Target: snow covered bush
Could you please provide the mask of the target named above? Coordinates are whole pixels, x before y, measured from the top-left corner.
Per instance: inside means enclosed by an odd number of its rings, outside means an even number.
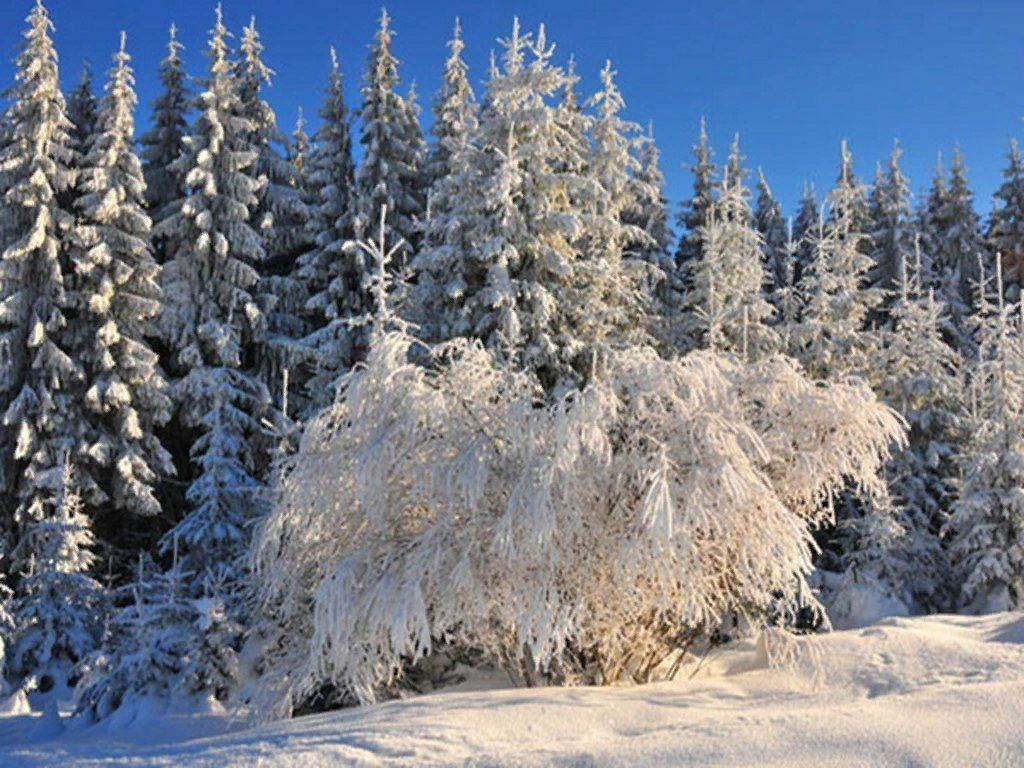
[[[827,500],[848,482],[874,487],[891,444],[903,440],[899,419],[859,383],[820,384],[805,378],[794,362],[778,356],[748,365],[708,351],[666,361],[642,346],[607,353],[588,387],[545,400],[536,375],[498,365],[479,343],[459,338],[433,348],[429,367],[408,362],[415,342],[406,332],[377,330],[367,361],[342,378],[335,403],[312,419],[282,475],[275,508],[258,530],[252,551],[274,658],[266,684],[285,713],[329,685],[349,700],[372,701],[396,685],[410,666],[440,648],[456,648],[528,676],[537,670],[555,681],[609,683],[622,679],[650,680],[660,663],[731,615],[758,620],[770,606],[811,599],[805,583],[811,560],[810,528],[830,515]]]

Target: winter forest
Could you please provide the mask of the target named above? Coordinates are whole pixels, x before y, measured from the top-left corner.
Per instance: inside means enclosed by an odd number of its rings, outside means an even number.
[[[736,136],[726,158],[715,158],[706,125],[695,126],[692,158],[661,158],[653,133],[630,120],[610,61],[595,93],[581,93],[574,65],[540,29],[509,25],[484,72],[469,72],[458,20],[438,60],[442,88],[424,100],[402,79],[386,11],[359,70],[361,103],[345,104],[340,57],[325,58],[314,128],[281,125],[266,92],[278,63],[255,26],[211,8],[205,70],[186,72],[173,25],[158,73],[162,93],[151,105],[137,105],[130,41],[123,33],[100,84],[86,72],[65,94],[58,79],[59,34],[40,0],[28,10],[0,125],[0,701],[27,711],[69,706],[74,719],[93,725],[141,702],[200,697],[263,720],[383,701],[442,688],[465,668],[496,668],[520,686],[608,686],[671,679],[698,649],[764,633],[775,642],[892,617],[1024,609],[1024,158],[1013,143],[990,214],[980,216],[959,150],[913,201],[898,145],[862,180],[847,142],[838,145],[831,189],[805,188],[797,210],[784,211]],[[693,194],[681,203],[665,200],[662,162],[690,166]]]

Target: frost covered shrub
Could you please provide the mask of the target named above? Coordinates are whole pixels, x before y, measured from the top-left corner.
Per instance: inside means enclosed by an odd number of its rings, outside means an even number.
[[[342,379],[336,401],[310,422],[282,478],[275,508],[257,532],[253,554],[276,657],[266,683],[286,712],[328,684],[365,703],[386,692],[410,666],[441,646],[461,648],[515,671],[536,669],[560,681],[608,683],[624,678],[649,679],[655,667],[685,643],[737,612],[755,620],[781,600],[806,600],[811,541],[809,530],[829,515],[827,500],[847,482],[875,485],[890,444],[903,438],[899,419],[860,384],[819,384],[808,379],[785,357],[746,365],[706,351],[668,362],[642,346],[606,354],[591,385],[553,401],[543,400],[536,377],[496,365],[479,344],[459,339],[433,349],[433,367],[409,363],[413,340],[402,332],[377,332],[367,361]]]

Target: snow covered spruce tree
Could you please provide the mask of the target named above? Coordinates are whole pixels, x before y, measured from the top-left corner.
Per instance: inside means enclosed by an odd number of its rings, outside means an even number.
[[[767,289],[771,298],[777,295],[776,288],[784,285],[786,278],[786,258],[787,230],[785,221],[782,215],[781,205],[775,198],[763,172],[759,169],[757,182],[755,187],[757,195],[753,214],[756,228],[762,239],[762,247],[768,280]]]
[[[10,676],[24,690],[63,693],[77,682],[80,664],[99,646],[105,611],[105,589],[89,575],[94,559],[93,549],[95,542],[89,519],[84,513],[69,461],[65,461],[51,481],[50,514],[31,521],[26,534],[26,544],[31,553],[19,581],[13,606],[8,665]]]
[[[123,605],[111,617],[103,646],[82,664],[82,677],[76,692],[76,712],[91,721],[100,720],[123,708],[126,720],[135,714],[129,710],[133,703],[143,703],[148,696],[166,701],[181,693],[190,659],[190,640],[194,639],[185,629],[195,624],[199,618],[194,601],[190,599],[180,562],[176,560],[168,570],[162,572],[145,553],[140,553],[135,569],[134,578],[118,590],[114,598]]]
[[[0,259],[0,452],[1,474],[0,507],[5,513],[4,525],[14,527],[16,538],[25,534],[30,524],[55,515],[53,488],[67,455],[76,467],[84,447],[80,406],[82,370],[71,345],[75,337],[67,322],[75,303],[66,255],[66,239],[72,215],[61,207],[59,199],[68,197],[73,185],[71,125],[59,87],[56,55],[50,36],[52,25],[45,7],[38,1],[27,18],[28,26],[17,59],[16,83],[9,93],[10,103],[5,115],[6,140],[0,152],[4,201],[0,226],[4,247]],[[32,553],[29,541],[18,543],[11,566],[20,571]],[[75,482],[94,500],[97,489],[89,476],[77,472]]]
[[[1008,155],[1008,166],[1002,171],[1003,182],[993,195],[993,206],[986,235],[986,242],[992,254],[998,254],[1002,261],[1002,271],[1008,299],[1016,299],[1020,294],[1020,284],[1024,277],[1024,161],[1015,139],[1011,143]]]
[[[894,455],[887,472],[896,506],[895,521],[903,531],[894,547],[887,549],[862,548],[853,556],[863,577],[870,571],[875,578],[886,578],[903,605],[916,610],[943,610],[951,607],[951,584],[949,563],[941,541],[942,530],[953,503],[956,451],[964,436],[960,428],[963,405],[962,359],[946,340],[949,319],[947,309],[935,298],[934,289],[924,287],[925,276],[919,263],[900,269],[904,283],[890,311],[892,329],[877,365],[882,372],[875,392],[902,415],[909,425],[908,445]]]
[[[92,86],[92,68],[86,59],[83,63],[78,82],[67,98],[67,115],[73,126],[71,133],[75,148],[78,153],[84,155],[87,150],[89,141],[96,127],[98,111],[98,102]]]
[[[362,239],[375,229],[381,208],[387,208],[391,227],[396,237],[405,241],[401,256],[392,267],[402,271],[417,248],[426,205],[423,171],[425,145],[417,119],[417,108],[411,99],[403,98],[397,91],[399,81],[398,62],[391,50],[393,34],[387,12],[382,10],[379,28],[371,46],[364,82],[361,91],[363,101],[359,111],[362,132],[360,139],[364,154],[356,175],[353,227],[357,236]]]
[[[189,579],[190,596],[208,602],[220,616],[223,606],[233,618],[240,607],[236,595],[244,574],[237,560],[248,542],[248,524],[260,512],[263,489],[260,479],[265,469],[261,420],[275,420],[267,389],[255,372],[256,349],[266,325],[253,291],[260,280],[257,266],[263,259],[263,240],[251,223],[262,182],[254,172],[258,149],[249,140],[252,130],[242,102],[219,7],[209,46],[209,73],[197,103],[199,115],[179,163],[187,172],[188,195],[179,213],[161,226],[174,233],[177,250],[164,271],[168,330],[182,375],[175,385],[182,426],[196,434],[191,453],[194,469],[187,495],[190,511],[165,537],[163,549],[180,551],[183,567],[194,575]],[[203,687],[223,693],[230,683],[230,665],[224,665],[222,655],[231,653],[238,640],[237,631],[217,649],[206,644],[219,631],[217,625],[199,622],[192,629],[198,633],[192,663],[202,670],[192,680],[203,680]]]
[[[688,289],[684,299],[685,326],[693,347],[735,354],[744,360],[755,359],[779,351],[780,340],[770,322],[775,312],[764,296],[768,280],[763,250],[765,242],[757,230],[748,202],[749,191],[740,178],[730,179],[727,170],[716,201],[709,208],[707,221],[702,228],[703,242],[699,256],[686,263]]]
[[[985,248],[981,236],[978,215],[974,208],[973,197],[966,175],[966,169],[959,148],[955,148],[948,184],[940,162],[937,167],[929,193],[918,215],[922,249],[930,266],[931,287],[935,290],[937,298],[949,308],[951,324],[946,331],[962,352],[971,352],[973,346],[967,326],[968,312],[976,297],[979,277],[979,255],[984,256],[985,272],[994,274],[992,258]]]
[[[818,384],[804,377],[793,363],[777,356],[752,365],[706,351],[668,362],[644,346],[611,350],[587,386],[538,405],[539,381],[533,371],[503,365],[476,340],[456,339],[433,348],[433,365],[409,363],[412,336],[377,326],[366,363],[343,377],[336,402],[310,422],[281,479],[274,511],[259,528],[254,550],[265,618],[280,639],[264,682],[273,713],[287,712],[308,702],[369,701],[395,693],[407,674],[422,675],[445,656],[496,663],[518,678],[608,684],[624,679],[647,680],[667,674],[687,647],[737,613],[756,624],[772,606],[797,604],[810,593],[804,579],[810,568],[809,526],[829,515],[823,502],[848,480],[875,485],[890,443],[901,436],[899,420],[860,383]]]
[[[635,138],[632,146],[636,156],[636,165],[630,175],[633,201],[623,212],[624,223],[641,228],[647,235],[645,242],[635,245],[632,250],[638,258],[663,268],[667,272],[674,267],[669,258],[673,235],[668,218],[668,204],[665,195],[665,179],[660,166],[660,152],[654,140],[653,126],[649,126],[646,135]]]
[[[434,98],[432,108],[433,119],[430,131],[432,138],[425,161],[423,171],[427,186],[431,191],[429,202],[429,215],[442,214],[451,206],[437,182],[453,173],[453,158],[477,131],[479,111],[468,75],[468,67],[462,55],[465,45],[462,39],[461,25],[456,18],[452,37],[448,44],[449,54],[444,63],[441,84]]]
[[[162,91],[152,104],[151,128],[139,137],[146,186],[146,198],[151,219],[157,224],[175,213],[174,207],[185,198],[184,174],[176,163],[184,150],[184,139],[188,131],[187,116],[190,104],[188,81],[181,57],[182,46],[176,35],[176,27],[172,24],[169,31],[166,57],[161,61],[158,73]],[[163,263],[173,251],[163,237],[153,237],[153,246],[158,263]]]
[[[794,254],[795,258],[793,266],[793,281],[795,285],[802,285],[806,273],[814,257],[816,238],[819,232],[819,225],[822,213],[813,184],[805,183],[793,222],[793,242],[796,247]]]
[[[874,263],[870,275],[871,284],[883,292],[883,302],[887,307],[899,296],[906,279],[901,272],[904,266],[914,262],[915,236],[913,219],[911,214],[909,185],[899,166],[899,160],[902,150],[896,143],[884,168],[879,164],[869,200],[870,218],[873,228],[870,233],[870,254]]]
[[[535,369],[549,391],[581,382],[594,362],[594,346],[616,332],[619,322],[632,311],[628,274],[617,248],[623,245],[620,214],[603,183],[584,173],[590,150],[585,137],[566,127],[588,116],[577,115],[565,102],[550,103],[565,92],[572,78],[550,62],[552,52],[541,29],[536,38],[522,33],[516,20],[511,36],[503,42],[502,63],[491,68],[478,134],[453,161],[457,172],[444,182],[455,204],[446,221],[434,217],[430,227],[442,237],[429,239],[416,264],[425,314],[433,319],[431,337],[441,339],[471,335],[515,364]],[[587,298],[602,296],[601,302],[587,305]]]
[[[299,257],[299,276],[304,282],[308,297],[305,308],[312,330],[303,342],[311,349],[313,371],[308,384],[308,396],[313,407],[323,407],[333,398],[333,384],[337,377],[365,356],[367,330],[363,321],[371,308],[369,289],[369,268],[361,251],[344,247],[353,237],[354,167],[352,156],[349,114],[344,100],[343,80],[334,48],[330,52],[331,65],[308,171],[311,191],[308,226],[313,245],[310,250]]]
[[[297,373],[305,355],[298,341],[306,334],[306,325],[302,316],[306,299],[305,284],[298,278],[296,260],[310,245],[306,227],[308,212],[298,186],[296,172],[287,155],[287,139],[278,127],[275,112],[261,94],[275,73],[263,62],[263,46],[253,18],[243,31],[240,42],[236,76],[243,115],[248,120],[247,139],[258,154],[254,170],[263,183],[257,194],[258,204],[250,219],[263,239],[264,256],[258,267],[262,278],[257,291],[268,328],[257,349],[259,373],[279,404],[289,398],[280,389],[286,371]],[[301,387],[300,377],[290,376],[297,389],[292,399]]]
[[[135,97],[133,75],[123,36],[98,114],[96,128],[80,171],[78,207],[79,220],[72,238],[71,256],[81,305],[76,324],[81,341],[76,348],[88,385],[84,399],[89,446],[82,460],[87,461],[105,496],[100,510],[114,542],[121,545],[134,543],[124,513],[153,517],[162,511],[154,490],[157,478],[174,472],[170,457],[156,435],[156,429],[170,418],[171,400],[156,355],[145,340],[162,308],[157,266],[149,244],[150,221],[145,212],[145,185],[141,164],[133,146]]]
[[[866,374],[878,347],[878,335],[867,329],[868,316],[882,304],[883,296],[880,290],[867,284],[873,261],[864,251],[868,235],[861,227],[867,222],[865,191],[852,174],[852,159],[844,141],[841,148],[841,167],[839,181],[828,196],[828,221],[819,218],[817,231],[810,239],[813,245],[813,257],[802,278],[802,287],[806,300],[798,333],[799,358],[811,375],[817,378],[837,380],[852,374]]]
[[[677,225],[681,235],[676,255],[677,267],[682,268],[688,262],[699,256],[703,241],[701,229],[706,222],[710,206],[714,199],[716,168],[712,160],[712,155],[705,121],[702,116],[698,140],[693,149],[694,161],[690,168],[693,179],[693,195],[683,203],[677,218]]]
[[[1004,301],[1001,267],[997,264],[995,305],[990,300],[983,280],[970,324],[978,350],[970,375],[965,421],[969,437],[959,454],[961,473],[958,494],[947,528],[951,538],[950,550],[961,608],[983,612],[1016,609],[1024,605],[1024,465],[1024,333],[1024,313]]]

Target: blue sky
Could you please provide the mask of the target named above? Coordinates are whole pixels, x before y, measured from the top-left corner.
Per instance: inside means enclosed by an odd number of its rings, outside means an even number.
[[[416,79],[421,95],[429,96],[436,86],[454,16],[461,16],[475,85],[483,76],[489,51],[517,13],[528,28],[544,21],[561,60],[574,52],[586,92],[594,86],[603,60],[611,57],[633,120],[653,121],[673,204],[687,195],[690,179],[685,168],[701,114],[706,116],[720,160],[733,133],[739,131],[749,165],[761,167],[790,214],[805,178],[826,189],[834,178],[839,140],[849,138],[859,174],[867,179],[898,137],[904,149],[904,166],[917,193],[929,180],[938,150],[948,154],[955,141],[962,146],[981,208],[987,209],[1011,137],[1021,135],[1024,110],[1024,4],[1018,0],[951,1],[947,0],[868,0],[855,3],[651,0],[641,4],[603,0],[565,0],[492,4],[451,0],[389,2],[404,83]],[[283,126],[291,127],[300,104],[311,116],[319,103],[327,65],[327,46],[336,45],[347,80],[350,106],[357,105],[357,86],[381,4],[359,0],[224,0],[227,25],[238,31],[254,13],[267,46],[267,61],[279,74],[269,94]],[[204,37],[212,22],[211,0],[49,0],[65,83],[73,83],[83,56],[104,71],[123,28],[138,71],[140,98],[145,106],[156,92],[156,71],[170,21],[177,22],[191,72],[202,72]],[[14,47],[31,0],[3,0],[0,6],[0,46],[6,66],[0,74],[9,83]]]

